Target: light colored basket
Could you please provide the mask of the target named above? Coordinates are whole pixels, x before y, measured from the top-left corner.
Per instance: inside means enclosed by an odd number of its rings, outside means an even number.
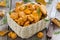
[[[46,23],[45,19],[43,19],[37,22],[26,27],[23,27],[19,25],[11,18],[10,17],[9,13],[7,13],[7,18],[8,24],[10,27],[19,37],[24,38],[28,38],[40,31],[46,28],[47,26],[48,28],[49,21],[47,22]],[[10,10],[13,11],[15,9]]]
[[[12,18],[10,18],[9,14],[7,14],[7,18],[8,24],[10,27],[19,37],[24,38],[28,38],[35,34],[36,33],[46,28],[49,23],[48,21],[47,23],[44,19],[39,21],[40,22],[37,22],[26,27],[19,26]]]
[[[46,22],[44,19],[39,21],[39,22],[32,24],[27,27],[22,27],[17,24],[12,18],[11,19],[8,13],[7,16],[8,24],[10,27],[19,37],[24,38],[28,38],[35,34],[36,33],[46,28],[48,26],[45,26],[49,24],[49,22]]]

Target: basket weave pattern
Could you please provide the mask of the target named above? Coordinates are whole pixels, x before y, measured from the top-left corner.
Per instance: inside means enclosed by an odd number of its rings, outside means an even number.
[[[7,17],[8,23],[8,24],[10,27],[19,37],[24,38],[28,38],[35,34],[36,33],[42,30],[48,26],[45,26],[49,24],[49,22],[46,22],[44,19],[39,21],[40,22],[37,22],[26,27],[22,27],[17,24],[12,18],[11,19],[8,13],[7,15],[8,19]]]

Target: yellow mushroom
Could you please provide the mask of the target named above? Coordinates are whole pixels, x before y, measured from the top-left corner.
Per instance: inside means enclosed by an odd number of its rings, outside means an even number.
[[[20,2],[16,2],[16,7],[20,6],[24,3],[22,1]]]
[[[19,25],[24,25],[22,24],[23,22],[23,18],[19,18],[17,22]]]
[[[33,11],[31,15],[31,16],[34,20],[34,22],[35,22],[39,21],[39,17],[37,11]]]
[[[16,19],[18,19],[18,14],[14,12],[12,12],[10,16],[11,18],[15,20]]]
[[[43,15],[47,15],[46,7],[43,5],[39,5],[40,9],[43,14]]]
[[[10,31],[6,30],[4,31],[0,31],[0,36],[4,36]]]
[[[41,32],[40,31],[37,35],[38,38],[43,38],[44,34]]]
[[[24,24],[24,26],[26,26],[30,25],[30,21],[26,21]]]
[[[15,39],[17,38],[17,34],[16,34],[13,32],[9,32],[8,35],[10,38]]]
[[[0,2],[0,6],[6,7],[6,3],[7,2],[4,1]]]
[[[24,10],[25,14],[31,14],[32,11],[27,8],[27,9]]]
[[[29,15],[27,15],[28,20],[31,22],[33,21],[33,18]]]

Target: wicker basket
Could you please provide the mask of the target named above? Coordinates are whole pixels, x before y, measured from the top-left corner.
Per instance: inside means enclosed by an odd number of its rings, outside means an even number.
[[[17,24],[12,18],[11,19],[8,13],[7,16],[8,24],[10,27],[19,37],[24,38],[28,38],[40,31],[46,28],[49,23],[50,22],[46,22],[43,18],[43,20],[40,20],[40,21],[30,25],[27,27],[22,27]]]

